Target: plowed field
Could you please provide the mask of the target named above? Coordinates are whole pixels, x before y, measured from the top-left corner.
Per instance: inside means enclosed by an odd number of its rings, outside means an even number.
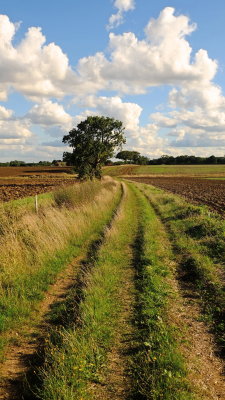
[[[46,166],[39,167],[33,166],[35,167],[0,167],[0,178],[3,177],[18,177],[16,176],[25,177],[35,175],[61,175],[70,172],[71,168],[72,167],[68,167]]]
[[[7,201],[21,198],[50,191],[57,187],[64,185],[72,184],[75,182],[75,178],[68,174],[67,173],[71,168],[53,167],[0,167],[0,201]]]
[[[199,179],[182,177],[133,177],[129,179],[134,181],[152,185],[169,191],[175,194],[181,195],[191,202],[199,204],[208,205],[211,209],[225,215],[225,180],[217,180]]]

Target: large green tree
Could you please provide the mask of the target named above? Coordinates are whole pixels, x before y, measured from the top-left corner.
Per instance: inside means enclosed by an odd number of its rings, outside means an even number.
[[[76,128],[72,129],[69,133],[63,137],[63,142],[69,145],[73,149],[72,153],[65,152],[62,158],[71,165],[75,166],[79,179],[86,179],[101,178],[102,171],[102,167],[109,158],[112,157],[115,149],[121,149],[121,147],[126,141],[124,137],[124,129],[122,122],[109,117],[97,116],[89,116],[87,119],[79,123]]]

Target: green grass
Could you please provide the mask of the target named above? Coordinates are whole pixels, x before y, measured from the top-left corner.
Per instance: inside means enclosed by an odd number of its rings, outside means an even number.
[[[1,270],[0,279],[1,285],[0,290],[1,294],[0,305],[0,330],[2,334],[0,347],[4,349],[5,337],[4,333],[11,328],[19,328],[29,316],[43,296],[49,285],[55,281],[58,273],[64,269],[70,260],[74,257],[86,254],[89,244],[100,236],[105,226],[109,222],[118,203],[121,195],[118,185],[113,187],[107,181],[99,186],[98,197],[94,200],[89,198],[89,204],[84,197],[84,205],[77,209],[50,207],[45,208],[40,215],[30,214],[21,217],[20,213],[10,219],[8,213],[4,215],[0,240],[4,243],[0,260]],[[9,218],[8,225],[5,223]]]
[[[122,165],[118,166],[112,166],[104,167],[104,174],[113,176],[128,175],[161,175],[165,176],[169,175],[176,176],[182,175],[187,176],[208,176],[225,175],[225,165],[154,165],[139,166],[137,165]]]
[[[225,177],[208,177],[203,179],[214,180],[224,180],[225,178]]]
[[[130,191],[124,198],[119,212],[111,228],[106,235],[105,241],[99,251],[98,256],[86,280],[88,284],[85,288],[83,294],[84,299],[80,307],[80,313],[81,323],[66,330],[62,330],[57,349],[54,343],[49,350],[46,363],[46,368],[43,374],[43,387],[40,396],[43,400],[52,400],[93,399],[91,383],[100,382],[104,376],[104,370],[107,359],[107,353],[112,345],[123,299],[120,298],[121,287],[124,283],[126,276],[126,270],[131,262],[132,256],[130,246],[134,239],[137,222],[137,211],[135,196]]]
[[[19,263],[19,256],[11,268],[4,266],[2,258],[2,298],[0,304],[2,308],[2,330],[21,324],[30,314],[33,307],[37,305],[50,284],[73,256],[82,254],[87,256],[86,267],[81,269],[80,286],[68,291],[69,300],[54,309],[52,321],[62,316],[65,323],[52,330],[46,349],[45,365],[39,373],[40,385],[36,391],[42,400],[93,400],[96,396],[96,386],[106,383],[108,355],[114,344],[124,300],[121,294],[127,278],[127,268],[134,267],[136,272],[134,301],[135,311],[133,317],[135,336],[131,354],[128,358],[134,399],[147,400],[197,400],[196,390],[188,379],[187,367],[183,355],[184,327],[173,318],[173,313],[180,300],[174,285],[175,266],[181,267],[200,295],[204,305],[204,311],[217,334],[217,338],[222,349],[224,336],[223,307],[225,303],[221,277],[225,251],[224,238],[224,223],[210,213],[206,207],[193,206],[180,198],[144,184],[128,183],[117,214],[112,222],[112,216],[121,199],[121,192],[113,181],[105,179],[99,189],[82,186],[82,199],[75,200],[69,189],[67,193],[59,192],[55,198],[59,199],[55,207],[44,206],[40,215],[28,214],[28,221],[12,214],[10,224],[2,230],[1,235],[11,240],[10,246],[29,249],[28,253],[21,253],[26,266]],[[87,247],[97,241],[100,246],[90,253]],[[3,337],[0,348],[5,346]],[[55,228],[60,230],[55,237]],[[111,227],[105,230],[111,220]],[[35,247],[40,238],[39,248]],[[6,213],[3,219],[10,216]]]
[[[145,400],[157,400],[162,398],[166,400],[189,400],[193,399],[186,376],[187,372],[183,358],[180,351],[182,336],[177,327],[172,324],[169,319],[170,308],[176,296],[170,284],[173,273],[171,265],[172,253],[169,249],[168,240],[161,224],[155,213],[144,196],[133,185],[129,185],[128,197],[124,198],[121,210],[98,253],[92,269],[87,277],[79,312],[78,324],[63,329],[57,338],[53,334],[53,341],[50,345],[47,355],[45,368],[42,373],[43,384],[39,394],[42,400],[53,400],[92,399],[97,398],[98,385],[93,392],[92,384],[104,384],[105,374],[107,370],[107,355],[112,347],[118,327],[119,316],[123,301],[121,295],[121,288],[126,282],[126,270],[132,263],[136,270],[136,312],[134,316],[136,337],[131,345],[134,355],[130,356],[130,371],[132,383],[132,398]]]
[[[206,206],[201,207],[192,205],[174,195],[169,194],[148,185],[142,185],[144,191],[151,203],[157,211],[167,228],[171,238],[180,268],[183,272],[183,279],[190,282],[201,297],[202,303],[202,309],[206,318],[215,332],[216,336],[221,352],[224,353],[225,349],[225,321],[224,316],[225,300],[223,276],[224,272],[225,248],[225,221],[209,212]]]
[[[31,197],[27,197],[19,199],[9,201],[5,203],[1,203],[1,204],[0,213],[2,209],[7,211],[12,210],[22,213],[30,211],[31,212],[35,212],[35,196],[29,196]],[[39,194],[38,197],[38,205],[40,209],[41,209],[49,205],[51,206],[52,205],[54,201],[53,196],[53,192],[49,192],[47,193]]]
[[[175,292],[171,283],[174,278],[174,267],[172,250],[165,231],[161,223],[146,198],[136,190],[139,201],[139,216],[140,222],[139,233],[136,240],[136,252],[135,263],[137,271],[137,295],[136,318],[139,347],[133,358],[131,365],[131,370],[133,374],[134,398],[146,400],[185,400],[194,399],[195,397],[191,391],[191,385],[188,381],[184,358],[181,351],[181,345],[183,338],[184,332],[182,333],[175,324],[171,322],[174,308],[173,303],[177,301],[178,294]]]

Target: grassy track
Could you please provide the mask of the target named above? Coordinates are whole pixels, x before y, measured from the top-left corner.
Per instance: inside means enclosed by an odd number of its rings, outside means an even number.
[[[170,283],[173,273],[172,256],[168,251],[168,240],[161,224],[145,197],[131,184],[128,193],[124,199],[121,209],[100,250],[93,269],[88,277],[80,312],[81,323],[61,332],[58,347],[51,345],[49,351],[43,376],[43,387],[39,397],[44,400],[98,399],[98,393],[92,391],[92,384],[104,381],[104,370],[107,366],[107,354],[113,346],[115,333],[119,322],[119,315],[122,305],[123,299],[120,295],[127,267],[134,263],[137,276],[136,287],[137,291],[136,300],[136,311],[135,320],[136,338],[135,343],[130,343],[133,355],[129,362],[133,389],[133,398],[157,400],[162,398],[166,400],[187,400],[196,398],[191,393],[186,374],[186,370],[180,348],[182,336],[178,334],[178,329],[170,320],[169,311],[171,303],[175,299],[176,295]],[[103,393],[100,398],[106,398]]]
[[[120,196],[119,186],[110,181],[106,181],[102,184],[84,191],[79,198],[79,208],[50,206],[43,208],[39,215],[28,213],[21,215],[20,211],[14,210],[9,214],[6,210],[0,214],[1,224],[1,230],[0,241],[2,245],[1,259],[0,292],[1,296],[0,305],[0,331],[2,335],[0,339],[0,347],[3,352],[6,342],[5,333],[10,329],[18,329],[29,316],[31,312],[42,298],[44,293],[55,280],[58,274],[73,257],[84,255],[91,242],[99,237],[104,227],[111,220],[113,211],[118,203]],[[63,189],[65,194],[67,189]]]
[[[122,350],[117,362],[124,363],[119,373],[130,374],[126,382],[129,386],[129,400],[193,400],[213,398],[204,394],[191,382],[185,352],[185,342],[186,327],[183,319],[178,321],[180,304],[183,304],[176,282],[177,268],[183,273],[182,277],[192,282],[194,289],[200,294],[205,313],[213,326],[222,350],[224,326],[223,319],[224,294],[223,289],[224,223],[209,213],[207,209],[191,205],[177,197],[143,184],[123,183],[123,196],[117,213],[112,220],[113,213],[121,198],[121,193],[113,181],[106,181],[103,188],[88,187],[74,199],[74,193],[60,191],[54,198],[58,208],[52,213],[44,212],[44,222],[49,215],[55,218],[55,227],[59,221],[58,214],[68,222],[61,228],[60,235],[53,238],[52,243],[58,243],[63,231],[65,236],[62,247],[56,250],[60,256],[72,248],[75,255],[86,253],[87,259],[78,277],[77,284],[68,293],[68,297],[65,302],[54,309],[53,321],[62,315],[62,322],[57,329],[53,328],[47,342],[45,364],[38,373],[40,381],[35,391],[41,400],[120,400],[127,398],[123,388],[111,397],[104,387],[111,384],[107,380],[113,356]],[[29,268],[25,271],[27,275],[18,276],[18,282],[26,289],[23,293],[36,293],[39,273],[43,276],[42,281],[44,286],[34,299],[25,300],[30,307],[39,299],[53,270],[53,279],[65,263],[65,258],[59,259],[59,267],[54,268],[55,257],[52,257],[45,274],[46,263],[39,265],[34,275],[28,278]],[[121,314],[126,306],[130,307],[129,322],[133,326],[132,337],[125,339],[127,331]],[[101,237],[97,247],[87,254],[87,245]],[[127,304],[125,285],[135,288]],[[76,217],[76,229],[66,231]],[[124,354],[122,349],[123,340],[127,340]],[[12,289],[19,291],[14,280]],[[72,206],[73,201],[77,202],[77,211]],[[83,202],[84,193],[88,200],[84,206]],[[119,345],[116,335],[121,330]],[[38,259],[34,258],[32,266],[36,265]],[[32,281],[32,277],[36,279],[36,287]],[[35,216],[36,220],[40,222],[40,216]],[[95,192],[95,200],[91,201]],[[55,247],[50,255],[55,253]],[[75,235],[71,241],[71,234]],[[130,274],[132,267],[134,272]]]
[[[94,268],[90,273],[87,279],[88,284],[84,292],[84,300],[81,306],[80,314],[81,316],[81,324],[77,326],[72,325],[70,329],[61,332],[61,342],[57,350],[53,347],[50,347],[46,369],[43,376],[44,381],[41,396],[42,400],[55,400],[61,399],[65,400],[80,399],[92,399],[91,382],[100,382],[104,374],[102,370],[105,365],[109,349],[112,344],[121,306],[121,300],[119,295],[126,270],[131,262],[132,256],[130,246],[134,239],[137,224],[136,203],[135,196],[130,192],[124,194],[125,195],[118,214],[111,228],[108,232],[105,242],[99,251],[98,258],[95,263]]]

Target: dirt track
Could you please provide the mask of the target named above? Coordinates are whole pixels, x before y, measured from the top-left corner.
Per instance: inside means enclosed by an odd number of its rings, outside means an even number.
[[[171,192],[182,196],[194,203],[208,205],[211,209],[216,211],[221,214],[225,214],[225,180],[214,180],[180,177],[156,177],[152,178],[148,177],[133,177],[128,179],[130,180],[140,182],[153,185],[160,188],[167,190]]]

